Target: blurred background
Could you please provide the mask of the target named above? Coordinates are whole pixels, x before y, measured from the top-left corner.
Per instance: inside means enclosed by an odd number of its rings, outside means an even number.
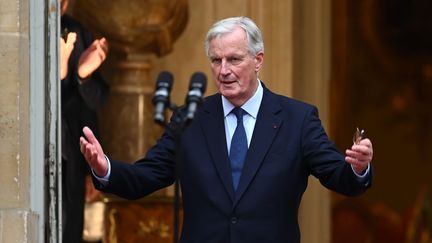
[[[352,125],[363,127],[374,144],[374,161],[375,175],[373,187],[360,199],[361,204],[333,195],[333,233],[338,242],[354,242],[344,240],[342,235],[337,236],[338,231],[349,231],[349,227],[355,228],[346,219],[358,219],[358,227],[369,234],[369,242],[431,242],[431,208],[430,200],[432,157],[432,21],[430,13],[432,9],[432,2],[427,0],[399,1],[370,0],[354,2],[338,0],[333,2],[332,27],[332,44],[331,133],[339,147],[348,147],[350,142],[346,139],[352,132]],[[356,242],[367,242],[363,239]]]

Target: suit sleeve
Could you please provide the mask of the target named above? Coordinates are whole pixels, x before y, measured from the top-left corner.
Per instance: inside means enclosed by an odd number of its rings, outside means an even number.
[[[145,157],[137,161],[133,164],[129,164],[124,162],[111,160],[111,173],[108,184],[105,186],[100,183],[93,175],[93,181],[97,189],[106,192],[111,193],[126,199],[138,199],[170,185],[174,183],[176,168],[176,159],[177,145],[174,134],[171,129],[167,129],[158,141],[147,153]]]
[[[372,165],[370,172],[365,179],[361,180],[356,176],[351,167],[344,159],[344,155],[339,152],[334,143],[330,141],[324,129],[318,116],[318,110],[313,106],[306,115],[302,131],[302,146],[304,159],[307,163],[311,172],[326,188],[348,196],[354,196],[362,193],[371,186],[372,174]]]

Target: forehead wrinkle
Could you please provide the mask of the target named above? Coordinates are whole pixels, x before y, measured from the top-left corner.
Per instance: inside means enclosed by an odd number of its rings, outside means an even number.
[[[214,39],[210,45],[209,54],[210,57],[217,57],[238,56],[244,56],[248,54],[249,52],[246,46],[242,44],[235,40],[231,41],[223,41],[219,39],[218,40]]]

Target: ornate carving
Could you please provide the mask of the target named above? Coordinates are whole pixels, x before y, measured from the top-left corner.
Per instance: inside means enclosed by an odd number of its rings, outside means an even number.
[[[123,0],[108,1],[102,0],[76,0],[75,9],[80,9],[74,13],[79,19],[93,30],[109,38],[110,45],[113,49],[121,52],[127,55],[135,53],[153,53],[162,56],[170,52],[175,41],[183,31],[186,25],[188,18],[188,7],[187,0],[141,0],[137,1]]]
[[[139,230],[138,234],[143,236],[144,237],[148,236],[149,235],[153,235],[157,236],[161,238],[167,238],[169,237],[169,233],[170,227],[167,223],[158,221],[158,220],[152,218],[145,222],[141,221],[139,223]]]
[[[143,242],[164,243],[173,242],[173,219],[172,215],[173,211],[172,203],[173,203],[171,198],[163,197],[154,197],[147,199],[143,199],[135,201],[124,201],[117,198],[110,198],[105,201],[108,215],[106,225],[105,240],[110,243],[124,242],[133,243]],[[183,216],[181,213],[180,215],[181,219]]]

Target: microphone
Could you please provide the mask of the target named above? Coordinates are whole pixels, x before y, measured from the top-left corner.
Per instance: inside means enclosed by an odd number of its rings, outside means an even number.
[[[187,110],[186,118],[189,120],[193,119],[198,106],[202,101],[203,95],[206,89],[207,78],[206,78],[205,74],[200,72],[197,72],[192,75],[189,87],[189,91],[186,98]]]
[[[170,103],[170,99],[169,94],[171,90],[173,82],[173,76],[170,72],[164,71],[163,70],[158,76],[156,83],[155,93],[153,98],[152,101],[155,107],[154,120],[156,122],[160,124],[164,124],[165,119],[165,115],[164,114],[165,108],[169,107]]]

